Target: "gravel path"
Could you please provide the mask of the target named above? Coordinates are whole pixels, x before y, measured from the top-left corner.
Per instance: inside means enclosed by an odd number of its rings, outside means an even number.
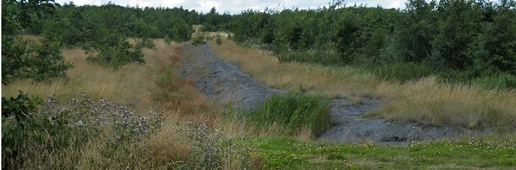
[[[227,105],[231,105],[242,109],[255,107],[266,100],[266,99],[279,91],[266,86],[252,79],[250,75],[243,72],[234,64],[228,61],[216,57],[207,43],[206,45],[194,46],[192,45],[188,46],[183,50],[188,59],[184,61],[181,70],[181,77],[188,79],[192,79],[197,89],[198,89],[208,97],[218,104]]]
[[[353,143],[360,142],[395,143],[453,137],[464,135],[472,135],[490,133],[489,130],[479,131],[449,126],[423,126],[412,123],[399,123],[389,122],[383,119],[371,118],[367,118],[363,117],[364,114],[380,106],[381,102],[377,100],[369,98],[363,98],[359,104],[353,104],[347,99],[334,99],[331,104],[331,113],[332,127],[318,137],[318,140],[334,142],[349,142]],[[250,75],[243,72],[233,63],[219,58],[212,51],[208,44],[196,46],[190,45],[183,50],[186,59],[180,68],[181,76],[186,79],[190,79],[194,82],[196,87],[210,99],[215,102],[222,105],[231,105],[237,108],[243,109],[247,109],[255,107],[262,103],[270,96],[281,91],[264,85],[252,79]]]

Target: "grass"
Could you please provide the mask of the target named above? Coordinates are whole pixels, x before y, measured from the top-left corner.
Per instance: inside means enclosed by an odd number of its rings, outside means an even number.
[[[311,141],[312,134],[326,126],[315,119],[304,119],[315,116],[323,119],[327,106],[323,99],[309,95],[332,97],[350,97],[358,104],[361,96],[376,96],[388,101],[377,115],[386,117],[391,113],[408,113],[393,116],[392,120],[407,116],[407,121],[428,119],[431,123],[448,121],[450,111],[471,113],[455,114],[451,121],[456,122],[462,115],[466,126],[474,127],[495,124],[511,127],[511,119],[514,114],[514,91],[487,91],[468,86],[440,84],[432,77],[413,82],[401,83],[383,81],[348,67],[340,68],[290,63],[280,63],[273,57],[264,52],[240,47],[226,39],[220,46],[212,45],[219,54],[235,53],[232,59],[259,80],[288,90],[309,93],[305,95],[295,93],[277,96],[269,100],[269,106],[265,106],[256,112],[269,113],[270,117],[262,117],[256,120],[270,121],[269,125],[258,126],[253,122],[230,118],[232,112],[213,105],[195,89],[191,81],[179,79],[176,68],[186,56],[182,56],[182,44],[168,44],[160,40],[154,40],[156,50],[144,49],[146,64],[130,64],[116,70],[85,62],[87,57],[81,49],[63,49],[64,58],[76,66],[68,72],[69,79],[38,83],[27,80],[17,80],[6,86],[2,86],[2,97],[15,96],[20,90],[43,97],[53,95],[63,104],[69,104],[69,100],[83,92],[96,101],[105,98],[127,106],[129,110],[144,114],[151,110],[161,113],[165,119],[162,129],[140,143],[145,150],[134,149],[130,144],[114,149],[109,144],[115,140],[106,128],[87,140],[79,137],[88,134],[80,130],[56,129],[58,139],[67,142],[83,141],[65,147],[47,149],[48,144],[52,144],[47,133],[34,133],[41,141],[31,138],[22,144],[28,149],[24,156],[22,169],[186,169],[201,168],[210,164],[211,158],[216,158],[212,169],[364,169],[405,169],[409,168],[462,169],[485,168],[510,169],[516,166],[515,135],[509,135],[448,139],[404,145],[346,144],[334,144]],[[443,120],[435,120],[430,117],[419,118],[411,112],[433,108],[432,113],[443,111],[442,115],[435,115]],[[469,119],[478,110],[494,108],[477,114],[481,117]],[[314,124],[308,127],[298,126],[302,124]],[[2,130],[7,126],[3,118]],[[504,115],[508,120],[500,119]],[[293,133],[289,126],[295,129]]]
[[[174,167],[183,165],[189,154],[191,146],[188,141],[182,140],[183,136],[181,129],[187,120],[194,120],[214,125],[219,108],[209,104],[206,100],[194,87],[192,82],[182,80],[177,76],[175,67],[182,59],[181,52],[182,44],[174,44],[168,45],[161,40],[154,40],[157,50],[147,49],[143,50],[145,56],[146,64],[130,64],[118,69],[113,69],[94,64],[88,63],[84,51],[76,48],[62,50],[65,60],[74,64],[74,68],[68,71],[68,78],[50,83],[42,82],[34,82],[30,80],[17,80],[6,86],[2,85],[2,97],[16,96],[19,90],[45,98],[53,94],[62,104],[70,104],[70,100],[77,97],[79,93],[87,94],[94,102],[104,98],[126,106],[133,112],[145,115],[151,110],[162,114],[165,118],[162,130],[151,136],[140,144],[147,152],[132,149],[131,145],[123,146],[107,156],[105,152],[110,149],[108,145],[113,140],[109,134],[101,135],[91,138],[84,145],[61,148],[57,154],[41,145],[41,141],[28,140],[23,143],[24,147],[32,149],[23,156],[23,161],[17,160],[24,169],[53,169],[57,167],[65,168],[66,167],[84,169],[119,169],[128,167],[142,169],[152,168],[157,169]],[[78,137],[87,134],[70,131],[66,136]],[[47,140],[47,143],[52,143],[52,135],[45,137],[44,132],[42,139]],[[109,132],[106,126],[104,131]]]
[[[511,169],[516,166],[516,144],[514,138],[500,137],[469,137],[451,140],[443,140],[408,144],[406,145],[376,145],[372,143],[354,144],[338,144],[322,143],[310,141],[301,141],[285,137],[259,137],[248,139],[249,146],[255,146],[251,153],[257,161],[261,162],[261,169],[421,169],[473,169],[482,168]]]
[[[248,113],[244,113],[247,119],[253,122],[258,126],[265,127],[275,124],[282,126],[292,133],[299,133],[304,132],[305,129],[308,130],[308,136],[314,136],[326,130],[329,126],[329,114],[330,110],[329,101],[319,97],[315,97],[297,93],[289,93],[285,94],[277,94],[268,99],[263,106],[256,109]]]
[[[364,96],[381,98],[384,104],[371,115],[392,120],[439,125],[447,124],[456,126],[472,128],[493,128],[496,132],[507,133],[514,133],[516,126],[516,93],[515,89],[497,90],[487,90],[483,88],[470,85],[440,83],[433,75],[414,81],[400,82],[384,80],[356,68],[348,66],[341,67],[323,66],[314,64],[292,63],[281,63],[275,56],[271,56],[269,52],[242,47],[232,41],[226,40],[220,45],[210,42],[212,47],[217,55],[234,62],[244,71],[251,74],[256,79],[268,85],[292,91],[304,92],[310,94],[336,98],[348,97],[353,100]]]

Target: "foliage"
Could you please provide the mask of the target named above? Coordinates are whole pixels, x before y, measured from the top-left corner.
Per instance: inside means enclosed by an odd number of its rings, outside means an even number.
[[[72,3],[56,8],[56,16],[57,20],[53,18],[49,18],[39,21],[43,23],[54,20],[54,24],[66,28],[65,30],[55,30],[63,36],[62,42],[68,46],[80,46],[84,43],[103,35],[95,35],[99,27],[109,28],[109,32],[113,32],[122,34],[128,37],[136,37],[145,39],[150,38],[162,38],[166,35],[174,41],[185,41],[190,39],[190,35],[193,31],[191,27],[194,21],[189,22],[190,17],[197,15],[195,11],[191,11],[180,8],[137,8],[123,7],[110,3],[99,6],[92,6],[88,5],[82,6],[76,6]],[[28,27],[32,29],[30,33],[37,34],[41,32],[41,28]]]
[[[213,7],[209,12],[204,15],[200,15],[200,22],[203,26],[201,31],[206,32],[226,31],[229,29],[229,22],[231,19],[231,15],[227,13],[221,14],[217,12],[215,7]]]
[[[98,63],[115,68],[119,68],[124,65],[129,63],[134,62],[142,64],[145,63],[143,53],[141,48],[145,45],[138,45],[135,47],[128,42],[126,37],[119,35],[114,35],[112,34],[102,39],[104,40],[97,44],[89,51],[95,54],[90,54],[87,59],[89,61]],[[96,56],[95,53],[99,53]],[[143,43],[142,41],[138,43]]]
[[[54,7],[52,3],[35,1],[25,2],[21,2],[2,0],[2,7],[2,84],[8,84],[11,79],[20,78],[31,78],[37,81],[47,80],[53,78],[66,76],[66,71],[72,66],[65,62],[62,56],[57,43],[50,33],[50,28],[44,27],[43,38],[39,44],[35,44],[21,39],[22,28],[29,25],[37,19],[31,16],[35,15],[40,18],[44,15],[47,15],[53,11]]]
[[[20,93],[16,98],[12,97],[8,98],[2,97],[2,116],[9,117],[13,115],[17,121],[23,121],[28,118],[32,117],[32,115],[31,114],[37,111],[38,106],[42,104],[42,100],[36,96],[31,97],[27,94],[21,91],[18,92]]]
[[[53,15],[42,18],[35,23],[36,21],[18,26],[17,30],[26,29],[28,33],[45,35],[53,43],[48,43],[40,50],[48,50],[47,53],[52,52],[58,52],[59,47],[63,47],[79,46],[86,50],[90,53],[89,61],[96,62],[109,67],[118,68],[130,62],[144,63],[143,54],[140,48],[151,48],[155,45],[150,41],[150,38],[161,38],[167,36],[169,40],[178,41],[184,41],[189,40],[193,31],[187,20],[194,11],[189,11],[182,8],[144,8],[146,9],[123,7],[110,3],[100,6],[76,6],[72,3],[53,8]],[[48,74],[62,75],[63,70],[69,68],[61,64],[61,67],[51,68],[46,67]],[[127,42],[127,37],[135,37],[141,40],[134,45]],[[22,3],[12,2],[12,11],[24,9],[19,7]],[[11,51],[15,52],[30,48],[23,48],[24,46],[14,46]],[[10,39],[6,39],[6,42],[1,44],[10,44]],[[54,54],[52,54],[57,61],[60,57]],[[49,61],[43,61],[39,63],[44,63]],[[13,77],[20,77],[20,75],[16,75]],[[36,71],[41,71],[45,69],[40,69]],[[8,69],[8,73],[12,69]]]
[[[515,10],[516,4],[515,0],[505,0],[498,2],[475,0],[454,1],[448,0],[439,1],[409,0],[404,10],[386,9],[380,7],[346,6],[339,1],[327,7],[309,10],[287,9],[280,11],[266,10],[262,12],[249,10],[234,16],[231,21],[231,30],[234,34],[234,40],[239,42],[264,44],[278,56],[281,61],[312,62],[330,65],[353,65],[369,67],[370,71],[374,73],[389,67],[393,64],[402,70],[407,68],[397,66],[417,66],[425,69],[419,73],[410,75],[394,76],[390,74],[377,74],[389,79],[394,78],[402,81],[420,78],[429,75],[458,75],[440,77],[448,81],[461,82],[471,82],[480,77],[496,76],[500,74],[510,74],[514,76],[516,68],[514,51],[516,43],[516,14]],[[391,73],[400,73],[405,71],[391,68]]]
[[[87,150],[88,144],[93,141],[98,140],[104,140],[107,149],[102,156],[112,159],[116,159],[122,153],[135,149],[144,150],[140,144],[141,141],[160,129],[162,123],[162,119],[160,115],[153,113],[149,116],[141,116],[127,110],[127,106],[121,106],[104,99],[95,102],[82,93],[79,99],[72,99],[70,104],[62,105],[51,95],[44,106],[35,109],[32,103],[25,103],[24,105],[32,106],[26,113],[24,119],[13,118],[10,114],[3,114],[2,119],[2,167],[8,169],[24,169],[33,166],[30,161],[37,160],[50,161],[54,155],[59,158],[65,156],[67,159],[78,160],[81,154],[64,152],[71,149],[80,152]],[[76,165],[65,164],[63,160],[63,164],[47,164],[48,168],[54,167],[68,167],[72,168]],[[15,107],[9,110],[15,109],[14,113],[21,111]],[[11,102],[16,101],[20,100],[11,100]],[[26,97],[25,93],[21,95]]]
[[[307,95],[295,93],[283,94],[275,95],[268,99],[263,106],[249,112],[244,115],[249,120],[256,123],[259,126],[269,126],[274,124],[278,124],[292,131],[293,132],[301,130],[303,128],[308,128],[313,135],[317,135],[329,127],[329,101],[326,100],[320,97],[315,97]]]
[[[206,43],[205,38],[206,40],[206,35],[203,33],[199,33],[201,34],[198,34],[194,37],[193,38],[192,45],[197,45],[195,46],[199,45],[204,44]]]
[[[222,41],[222,36],[220,34],[216,34],[215,39],[215,40],[218,45],[222,44],[223,40]]]

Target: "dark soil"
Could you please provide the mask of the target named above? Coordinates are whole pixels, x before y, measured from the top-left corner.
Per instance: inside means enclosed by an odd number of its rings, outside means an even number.
[[[427,140],[460,136],[465,135],[475,135],[489,133],[489,130],[473,130],[450,126],[439,126],[421,125],[413,123],[402,123],[390,122],[383,119],[375,118],[365,118],[364,114],[380,106],[381,102],[378,100],[370,98],[363,98],[359,104],[352,104],[349,99],[344,98],[332,100],[331,108],[331,114],[332,126],[322,134],[319,135],[318,140],[334,142],[349,142],[353,143],[360,142],[393,143],[402,143],[412,141]],[[191,79],[199,90],[215,103],[226,106],[230,105],[239,109],[249,109],[257,106],[264,102],[269,96],[282,91],[264,85],[252,79],[250,75],[243,72],[233,63],[222,59],[215,55],[208,44],[196,46],[190,45],[183,50],[186,59],[180,68],[181,76],[186,79]]]

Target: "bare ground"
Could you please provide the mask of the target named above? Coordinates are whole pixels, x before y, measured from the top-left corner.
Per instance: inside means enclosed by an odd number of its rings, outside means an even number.
[[[395,143],[454,137],[465,135],[476,135],[490,133],[490,130],[474,130],[444,125],[444,126],[423,125],[412,123],[401,123],[393,122],[378,118],[370,118],[364,117],[364,114],[382,105],[380,100],[366,97],[356,104],[345,98],[331,100],[331,114],[332,126],[322,134],[319,135],[318,140],[334,142],[349,142],[353,143],[360,142]],[[277,89],[272,88],[252,79],[252,76],[241,71],[234,63],[221,59],[214,54],[208,44],[196,46],[191,45],[186,47],[183,52],[186,59],[180,68],[180,73],[183,78],[192,80],[197,88],[215,103],[227,106],[232,106],[238,109],[249,109],[257,106],[264,102],[269,96],[282,91]]]

